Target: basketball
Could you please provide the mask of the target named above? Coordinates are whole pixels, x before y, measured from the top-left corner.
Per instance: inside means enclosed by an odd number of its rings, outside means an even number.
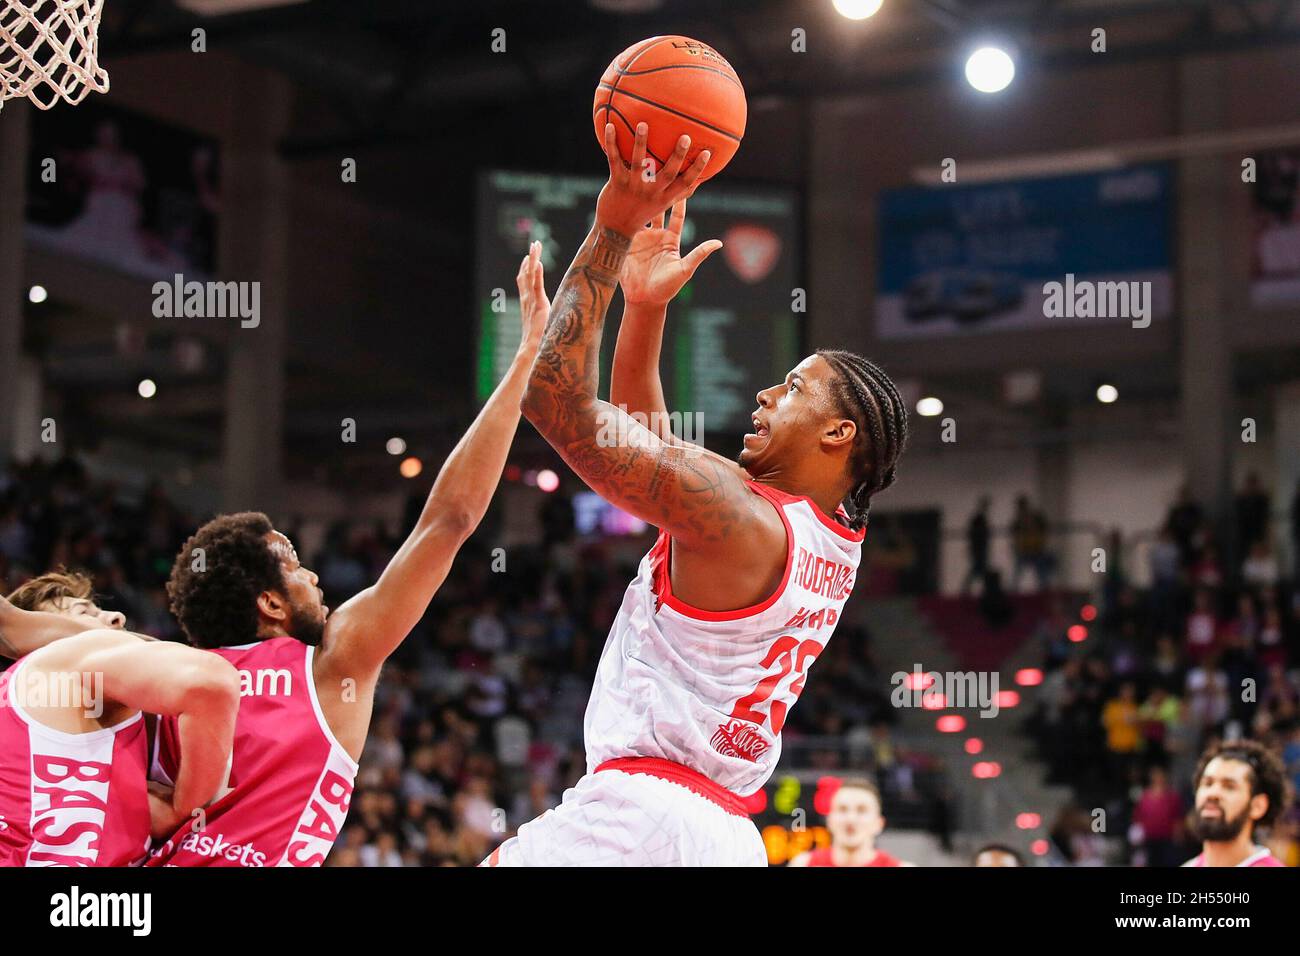
[[[604,73],[595,93],[593,118],[597,140],[603,144],[605,124],[616,125],[618,150],[625,161],[630,161],[636,126],[644,120],[649,126],[648,153],[658,168],[666,162],[683,132],[692,138],[685,165],[689,165],[700,151],[707,148],[712,154],[701,179],[706,180],[723,171],[738,149],[746,127],[747,104],[742,82],[727,60],[713,48],[697,40],[675,35],[654,37],[636,43],[617,56]]]

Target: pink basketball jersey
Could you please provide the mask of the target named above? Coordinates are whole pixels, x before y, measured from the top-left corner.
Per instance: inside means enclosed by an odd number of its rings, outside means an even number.
[[[147,753],[145,726],[139,713],[111,727],[80,734],[61,732],[38,723],[22,706],[23,697],[30,700],[31,683],[43,676],[26,668],[24,658],[0,677],[0,866],[127,866],[143,861],[149,842],[150,819],[146,787]]]
[[[1264,847],[1256,847],[1248,857],[1235,866],[1240,867],[1286,867],[1283,862],[1271,854],[1271,851]],[[1185,867],[1206,867],[1205,857],[1203,852],[1182,865]]]
[[[230,771],[225,789],[200,817],[186,823],[172,837],[154,849],[147,866],[321,866],[342,828],[351,800],[358,765],[333,736],[318,703],[312,668],[315,648],[285,636],[243,646],[214,649],[240,672],[241,692]],[[160,719],[152,775],[168,783],[175,779],[179,755],[175,720]]]

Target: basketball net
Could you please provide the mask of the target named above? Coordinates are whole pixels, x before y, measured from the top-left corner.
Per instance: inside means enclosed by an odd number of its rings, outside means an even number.
[[[109,77],[98,61],[98,30],[104,0],[0,0],[0,108],[7,99],[27,97],[40,109],[47,110],[61,100],[76,105],[91,91],[106,93],[109,89]]]

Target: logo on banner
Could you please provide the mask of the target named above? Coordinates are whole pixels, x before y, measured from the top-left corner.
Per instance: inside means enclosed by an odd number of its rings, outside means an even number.
[[[775,266],[781,251],[781,240],[770,228],[752,224],[734,226],[723,235],[723,254],[735,274],[745,283],[754,284],[765,278]]]

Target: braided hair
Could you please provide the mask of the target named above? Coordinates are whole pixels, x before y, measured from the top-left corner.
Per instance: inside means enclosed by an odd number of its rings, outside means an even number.
[[[908,438],[908,417],[905,405],[893,381],[879,366],[854,353],[841,350],[818,350],[816,354],[823,358],[836,374],[831,386],[842,413],[856,422],[857,430],[848,466],[856,481],[849,498],[853,508],[850,525],[854,530],[865,529],[872,495],[892,485],[896,479],[896,466]]]

